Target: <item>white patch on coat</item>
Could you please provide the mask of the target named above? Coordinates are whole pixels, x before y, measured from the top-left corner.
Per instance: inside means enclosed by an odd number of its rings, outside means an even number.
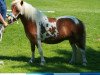
[[[41,34],[42,36],[42,38],[40,39],[45,40],[46,38],[53,37],[57,37],[58,33],[57,26],[56,27],[56,22],[47,22],[49,23],[44,22],[43,25],[43,26],[45,29],[46,30],[45,33]],[[52,33],[52,29],[54,28],[54,33]],[[51,28],[51,33],[50,31]],[[48,35],[47,36],[47,34],[48,34]]]

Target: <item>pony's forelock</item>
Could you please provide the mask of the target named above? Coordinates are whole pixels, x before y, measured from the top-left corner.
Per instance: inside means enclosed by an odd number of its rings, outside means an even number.
[[[20,0],[13,0],[11,4],[12,5],[16,4],[17,3],[22,1]]]

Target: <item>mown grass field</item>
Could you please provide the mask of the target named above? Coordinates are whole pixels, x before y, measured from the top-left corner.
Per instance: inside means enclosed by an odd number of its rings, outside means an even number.
[[[42,44],[44,51],[44,55],[46,60],[46,64],[45,66],[41,66],[39,65],[40,61],[40,57],[37,48],[36,49],[36,59],[33,65],[28,63],[29,59],[30,59],[31,55],[30,43],[29,42],[25,35],[23,27],[19,19],[19,24],[16,23],[16,22],[12,25],[8,26],[5,30],[5,33],[4,33],[2,42],[0,42],[0,60],[2,60],[4,61],[4,65],[0,65],[0,72],[16,72],[14,73],[21,72],[59,72],[59,73],[64,72],[100,72],[100,0],[24,0],[27,1],[29,3],[33,4],[32,5],[40,10],[52,10],[56,12],[54,13],[45,13],[47,16],[52,17],[56,17],[60,16],[69,15],[75,16],[82,20],[84,23],[86,27],[87,37],[86,52],[88,63],[86,67],[83,67],[83,66],[79,64],[75,65],[68,64],[69,59],[70,60],[72,51],[68,41],[65,41],[59,44],[54,45]],[[10,6],[12,0],[6,0],[7,2],[8,9],[10,9],[11,4]]]

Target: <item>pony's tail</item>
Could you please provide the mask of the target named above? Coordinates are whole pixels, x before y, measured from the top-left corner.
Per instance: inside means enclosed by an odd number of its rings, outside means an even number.
[[[84,23],[80,20],[78,18],[79,24],[78,25],[80,29],[79,34],[80,35],[78,41],[79,41],[77,45],[78,47],[84,49],[85,51],[86,43],[86,31]]]

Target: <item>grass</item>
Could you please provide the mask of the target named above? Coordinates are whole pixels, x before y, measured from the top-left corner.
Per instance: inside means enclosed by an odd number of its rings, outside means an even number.
[[[0,60],[2,60],[4,61],[4,65],[0,65],[0,72],[21,72],[61,72],[59,73],[64,72],[100,72],[100,29],[100,7],[100,1],[98,0],[61,0],[63,1],[57,0],[24,0],[26,1],[32,4],[32,5],[40,10],[52,10],[56,12],[54,13],[45,13],[47,16],[52,17],[56,17],[66,15],[70,15],[75,16],[82,20],[84,23],[86,27],[87,37],[87,51],[86,49],[87,58],[88,62],[87,67],[84,67],[79,64],[75,65],[68,64],[69,59],[70,61],[71,55],[71,48],[67,40],[61,43],[54,45],[43,44],[44,54],[46,61],[46,65],[44,66],[39,66],[40,58],[37,48],[36,51],[36,59],[34,63],[35,64],[29,64],[28,61],[30,59],[31,55],[30,43],[29,42],[25,35],[25,33],[23,27],[19,19],[19,24],[16,23],[16,22],[12,25],[8,26],[5,30],[5,33],[4,33],[2,42],[0,42]],[[6,0],[7,2],[8,9],[10,9],[10,5],[12,0]]]

